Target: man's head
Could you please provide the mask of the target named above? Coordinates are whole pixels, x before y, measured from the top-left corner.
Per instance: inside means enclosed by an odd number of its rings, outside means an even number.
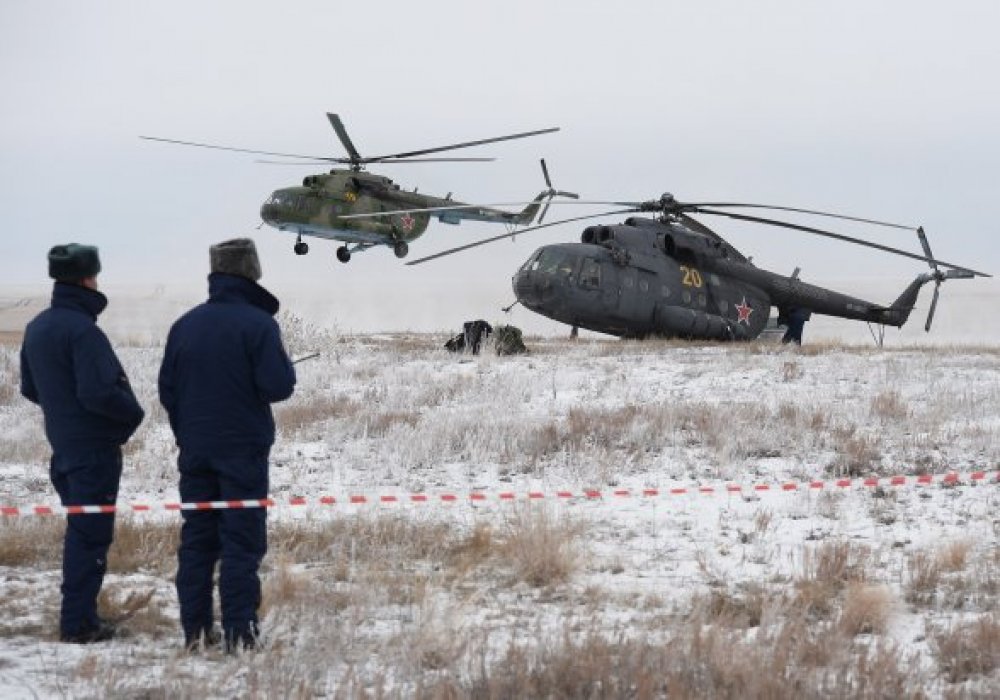
[[[255,282],[261,278],[262,273],[255,245],[252,239],[245,238],[226,240],[210,247],[210,256],[211,272],[241,276]]]
[[[101,265],[97,247],[72,243],[52,247],[48,254],[49,276],[59,282],[82,285],[93,289],[97,288],[96,277],[101,270]]]

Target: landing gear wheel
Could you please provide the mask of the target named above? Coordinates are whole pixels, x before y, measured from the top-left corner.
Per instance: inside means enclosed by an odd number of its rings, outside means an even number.
[[[342,246],[337,249],[336,254],[338,260],[343,263],[347,263],[351,258],[351,253],[346,246]]]
[[[295,254],[300,256],[308,253],[309,249],[308,244],[302,241],[297,241],[293,248]]]
[[[396,257],[399,258],[404,258],[408,253],[408,244],[404,241],[398,241],[394,243],[393,249]]]

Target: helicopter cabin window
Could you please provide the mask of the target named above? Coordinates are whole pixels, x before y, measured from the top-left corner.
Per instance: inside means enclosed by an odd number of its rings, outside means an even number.
[[[707,306],[707,300],[706,295],[702,294],[698,294],[698,305],[703,308]]]
[[[635,281],[633,277],[629,275],[626,275],[623,280],[624,286],[630,289],[635,286]]]
[[[661,285],[661,291],[660,289],[661,295],[662,297],[666,298],[670,296],[670,290],[668,286],[666,285]]]
[[[692,300],[692,299],[691,295],[689,291],[685,290],[682,295],[683,301],[686,304],[690,304]]]
[[[709,279],[712,286],[718,286],[720,285],[720,281],[719,277],[715,274],[714,273],[710,275]]]
[[[648,281],[645,279],[640,279],[639,282],[639,289],[644,292],[648,292],[649,286]]]
[[[598,288],[600,285],[600,265],[596,260],[589,258],[585,258],[582,263],[579,279],[580,286],[587,288]]]

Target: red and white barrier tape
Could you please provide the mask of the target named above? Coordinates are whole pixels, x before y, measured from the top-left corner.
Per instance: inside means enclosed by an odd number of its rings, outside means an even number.
[[[490,492],[480,491],[461,493],[454,492],[394,494],[360,494],[341,496],[293,497],[280,501],[274,498],[183,503],[179,502],[165,502],[153,504],[136,503],[120,505],[72,505],[0,506],[0,516],[105,514],[120,512],[181,511],[199,511],[317,505],[328,506],[343,505],[507,502],[542,500],[600,500],[649,499],[670,496],[738,494],[769,492],[796,492],[838,489],[942,485],[953,486],[981,483],[1000,483],[1000,472],[977,471],[965,474],[953,473],[934,475],[876,477],[822,481],[766,483],[745,485],[730,483],[706,484],[688,487],[644,488],[640,489],[593,489],[519,492],[507,491]]]

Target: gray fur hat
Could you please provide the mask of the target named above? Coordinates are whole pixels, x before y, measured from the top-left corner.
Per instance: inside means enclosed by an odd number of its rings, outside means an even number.
[[[210,247],[210,256],[211,272],[241,276],[256,282],[261,278],[262,273],[255,245],[252,239],[246,238],[239,238],[224,241]]]
[[[75,282],[95,276],[102,270],[97,247],[72,243],[52,247],[48,254],[49,276],[57,281]]]

